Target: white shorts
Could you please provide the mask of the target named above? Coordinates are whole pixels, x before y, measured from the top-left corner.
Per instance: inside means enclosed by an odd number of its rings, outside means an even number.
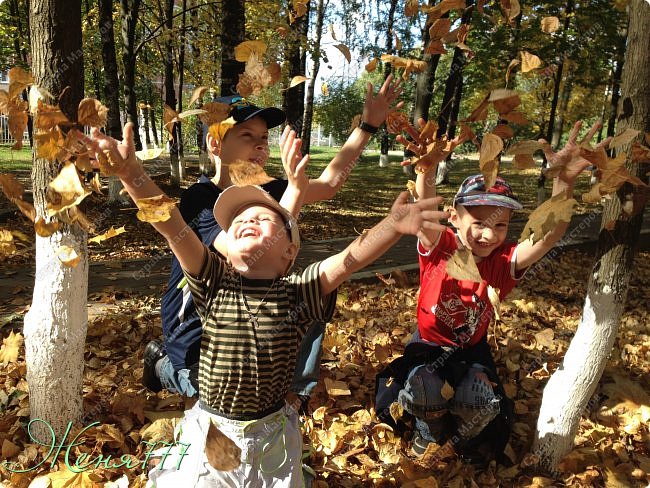
[[[282,488],[302,488],[304,484],[302,470],[302,440],[297,413],[293,407],[286,405],[278,411],[260,419],[249,421],[230,420],[201,409],[198,401],[193,408],[185,412],[185,416],[175,430],[175,439],[178,444],[173,447],[169,456],[149,472],[147,488],[210,487],[257,488],[267,487]],[[218,471],[209,464],[205,452],[206,440],[210,419],[216,427],[241,449],[241,465],[232,471]],[[169,449],[165,448],[156,451],[154,458],[162,456]]]

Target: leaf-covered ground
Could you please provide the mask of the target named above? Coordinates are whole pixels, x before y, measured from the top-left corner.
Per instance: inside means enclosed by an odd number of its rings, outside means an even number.
[[[649,253],[637,256],[626,308],[615,346],[598,389],[583,415],[574,450],[562,464],[558,480],[534,475],[528,465],[536,459],[530,452],[543,387],[550,374],[558,367],[580,318],[591,256],[573,251],[545,261],[545,267],[525,279],[502,306],[500,323],[491,328],[490,339],[501,377],[515,403],[515,426],[507,451],[513,466],[492,466],[480,472],[454,458],[427,464],[412,455],[409,440],[399,438],[377,422],[371,407],[375,373],[400,353],[415,325],[416,277],[396,274],[395,279],[368,285],[352,284],[340,288],[338,310],[325,338],[322,378],[311,401],[312,414],[304,419],[304,439],[314,447],[309,463],[318,474],[317,487],[380,486],[443,487],[512,487],[571,486],[646,487],[650,479],[650,374],[650,315],[648,310],[650,273]],[[84,389],[85,424],[100,422],[84,434],[85,442],[74,450],[75,457],[84,452],[94,459],[100,454],[113,456],[113,466],[123,454],[133,456],[132,469],[96,469],[75,475],[64,467],[63,453],[51,469],[51,458],[36,469],[22,474],[0,469],[0,475],[6,486],[27,487],[36,476],[50,476],[53,486],[101,486],[110,479],[118,486],[144,486],[142,463],[147,449],[141,442],[170,439],[174,421],[183,408],[183,399],[169,394],[151,394],[141,386],[143,348],[150,338],[160,336],[159,293],[152,296],[97,295],[91,297],[91,318],[88,332]],[[31,443],[25,433],[29,410],[23,346],[17,348],[17,358],[0,367],[0,441],[2,458],[21,463],[25,467],[37,466],[49,449]],[[19,344],[5,327],[0,336],[7,343]],[[17,310],[28,303],[29,297],[22,294],[15,299]]]

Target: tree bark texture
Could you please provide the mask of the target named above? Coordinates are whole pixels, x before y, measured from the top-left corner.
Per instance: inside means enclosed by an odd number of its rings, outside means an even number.
[[[87,326],[87,295],[88,275],[87,234],[77,227],[64,224],[59,231],[46,238],[36,235],[36,276],[31,307],[25,318],[24,331],[31,418],[47,420],[58,437],[63,434],[69,421],[79,421],[82,416],[82,385],[84,361],[83,357]],[[77,107],[83,96],[84,79],[81,28],[81,0],[32,0],[30,10],[32,70],[36,85],[57,97],[64,92],[58,105],[71,120],[76,120]],[[35,158],[32,171],[32,179],[35,209],[40,217],[46,216],[46,189],[59,167],[47,160]],[[70,268],[63,265],[56,255],[56,250],[63,244],[73,247],[82,259],[76,267]],[[36,423],[32,434],[50,443],[50,435],[43,423]],[[57,100],[46,100],[53,104]]]
[[[237,45],[245,40],[245,0],[224,0],[222,9],[221,44],[221,75],[220,92],[222,96],[226,96],[237,93],[236,86],[239,80],[239,75],[243,73],[245,64],[235,60],[234,49]]]
[[[596,388],[615,340],[626,299],[633,261],[641,228],[643,211],[648,197],[647,188],[625,184],[614,197],[605,203],[595,263],[590,276],[582,318],[562,364],[552,376],[544,390],[533,450],[541,459],[542,467],[553,472],[564,455],[572,448],[582,412]],[[650,56],[647,47],[647,27],[650,23],[650,6],[643,0],[631,0],[629,10],[630,21],[622,80],[622,101],[619,111],[619,129],[632,128],[645,133],[650,131]],[[616,150],[628,154],[627,169],[647,182],[648,165],[630,164],[630,144]],[[605,228],[611,221],[615,222],[614,231]]]
[[[285,54],[285,61],[289,80],[296,76],[305,74],[306,66],[306,47],[309,19],[309,4],[308,4],[306,13],[301,17],[294,20],[291,31],[291,41],[287,43]],[[286,123],[299,134],[302,134],[305,92],[305,84],[301,83],[293,87],[286,89],[283,93],[283,98],[282,107],[287,117]]]
[[[304,116],[304,122],[302,130],[302,144],[301,149],[304,154],[309,153],[310,149],[313,114],[313,108],[315,84],[320,67],[321,48],[320,48],[325,8],[324,0],[318,0],[315,28],[315,43],[312,57],[313,65],[313,69],[307,91],[307,95]]]
[[[122,56],[124,68],[123,77],[123,83],[125,107],[127,122],[132,122],[134,125],[134,141],[136,150],[141,150],[142,148],[138,127],[139,123],[138,118],[138,112],[135,88],[136,55],[135,36],[135,32],[140,8],[141,0],[121,0],[121,26],[122,48]]]
[[[165,5],[165,28],[168,34],[164,43],[165,51],[164,65],[165,67],[164,79],[165,93],[165,103],[171,108],[177,110],[177,103],[174,84],[173,60],[173,46],[171,33],[173,25],[173,16],[174,0],[166,0]],[[178,123],[174,123],[171,127],[172,128],[171,137],[168,142],[168,146],[170,158],[170,170],[171,174],[170,179],[171,184],[179,187],[183,177],[183,170],[179,156],[179,139],[180,129],[177,127]]]
[[[394,18],[397,5],[397,0],[390,0],[389,10],[387,19],[386,40],[386,54],[393,54],[393,34]],[[387,166],[389,160],[388,158],[389,142],[388,130],[384,130],[381,134],[380,147],[380,166]],[[392,71],[392,66],[388,63],[384,65],[384,80],[388,77]],[[413,170],[410,166],[405,168],[406,173]]]

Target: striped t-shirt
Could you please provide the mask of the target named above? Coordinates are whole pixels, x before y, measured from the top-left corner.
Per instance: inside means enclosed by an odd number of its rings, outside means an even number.
[[[321,298],[319,271],[320,262],[309,265],[305,270],[275,279],[248,279],[242,276],[216,253],[208,252],[200,274],[196,279],[186,273],[194,301],[202,322],[203,330],[199,363],[199,400],[205,405],[230,418],[248,418],[269,410],[285,398],[293,378],[298,347],[306,331],[314,321],[327,322],[332,318],[336,300],[336,291]],[[254,327],[245,305],[244,296],[249,309],[257,318],[258,327]]]

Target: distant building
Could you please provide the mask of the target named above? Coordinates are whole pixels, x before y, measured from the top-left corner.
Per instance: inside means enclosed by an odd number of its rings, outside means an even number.
[[[1,71],[0,69],[0,90],[4,90],[7,91],[9,86],[8,71]]]

